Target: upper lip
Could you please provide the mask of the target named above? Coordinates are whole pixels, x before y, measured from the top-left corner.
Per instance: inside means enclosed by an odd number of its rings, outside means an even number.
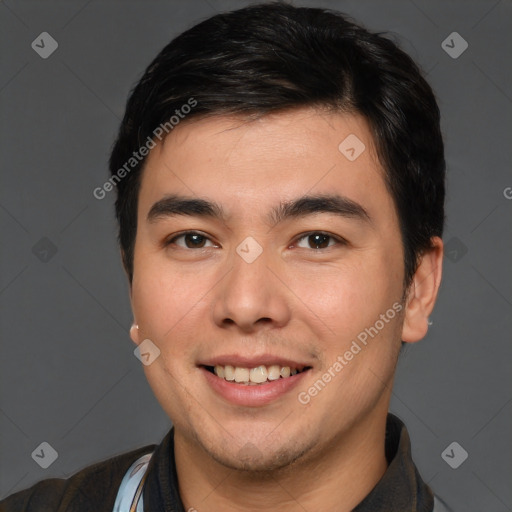
[[[301,369],[312,366],[307,363],[307,362],[295,360],[270,354],[264,354],[249,357],[238,354],[231,354],[227,355],[221,355],[200,361],[199,366],[223,366],[230,365],[235,367],[254,368],[263,365],[267,366],[274,365],[287,366],[292,368]]]

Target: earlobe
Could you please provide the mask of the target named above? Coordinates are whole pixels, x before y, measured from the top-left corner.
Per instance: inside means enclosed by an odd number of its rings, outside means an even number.
[[[130,329],[130,336],[133,342],[137,345],[139,345],[140,341],[139,336],[139,328],[137,324],[135,323],[133,323]]]
[[[438,237],[432,237],[432,247],[423,253],[409,289],[406,302],[404,322],[402,330],[402,341],[411,343],[421,340],[427,333],[430,321],[429,317],[434,307],[438,293],[442,275],[443,251],[443,241]]]

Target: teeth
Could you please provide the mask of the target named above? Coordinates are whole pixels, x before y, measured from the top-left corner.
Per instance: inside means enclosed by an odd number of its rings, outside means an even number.
[[[276,365],[271,365],[273,366],[268,367],[268,380],[273,381],[271,380],[276,380],[280,378],[280,366]]]
[[[234,373],[235,377],[235,381],[239,383],[242,382],[249,382],[249,377],[250,373],[249,369],[246,368],[236,367]]]
[[[235,372],[234,367],[230,365],[226,365],[224,368],[224,376],[225,380],[230,381],[234,381],[235,379]],[[220,366],[216,366],[215,369],[216,374],[221,378],[221,374],[217,372],[219,368],[221,373],[222,371],[222,367]]]
[[[265,366],[261,365],[257,367],[250,370],[250,376],[249,374],[250,382],[255,383],[261,383],[266,381],[267,380],[268,372]]]
[[[291,368],[287,366],[283,367],[278,365],[273,365],[269,366],[261,365],[254,368],[234,367],[230,365],[222,366],[218,365],[214,367],[214,372],[218,377],[223,378],[228,381],[233,381],[244,384],[252,385],[256,385],[271,381],[289,377],[299,373],[298,368]]]
[[[216,366],[215,368],[215,372],[217,376],[221,378],[225,378],[225,372],[224,367],[220,366]],[[231,379],[226,379],[229,380]]]

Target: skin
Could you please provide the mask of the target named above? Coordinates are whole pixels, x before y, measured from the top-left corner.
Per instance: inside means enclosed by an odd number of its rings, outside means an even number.
[[[401,340],[412,343],[424,337],[440,284],[443,246],[440,238],[432,238],[433,248],[424,253],[405,300],[403,251],[395,205],[386,187],[367,123],[361,116],[299,109],[247,122],[238,117],[219,117],[182,122],[149,154],[141,182],[131,298],[134,320],[130,335],[136,345],[149,338],[161,351],[159,358],[144,368],[150,386],[175,427],[175,455],[182,500],[186,510],[211,511],[297,510],[350,511],[372,490],[387,468],[384,449],[385,423]],[[213,391],[197,364],[211,357],[233,353],[251,356],[264,352],[306,362],[313,367],[298,387],[264,407],[233,406]],[[317,213],[271,225],[266,214],[280,202],[293,200],[308,194],[340,194],[363,206],[371,220]],[[299,402],[297,395],[314,384],[350,346],[353,340],[397,302],[404,307],[307,405]],[[170,193],[219,202],[228,215],[225,220],[179,215],[146,220],[152,205]],[[355,161],[349,161],[337,148],[349,134],[355,134],[367,147]],[[247,236],[253,237],[264,251],[253,263],[246,263],[235,250]],[[201,249],[182,236],[167,246],[163,243],[189,229],[205,236]],[[318,248],[308,235],[319,231],[333,235],[325,248]]]

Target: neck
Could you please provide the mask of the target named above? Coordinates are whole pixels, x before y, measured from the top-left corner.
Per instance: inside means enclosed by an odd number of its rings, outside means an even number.
[[[186,510],[241,512],[272,509],[286,512],[299,509],[349,512],[367,496],[386,471],[385,442],[386,409],[363,419],[312,456],[305,455],[290,467],[266,473],[241,471],[225,467],[217,462],[201,447],[179,431],[175,430],[174,442],[175,458],[179,484],[180,495]]]

